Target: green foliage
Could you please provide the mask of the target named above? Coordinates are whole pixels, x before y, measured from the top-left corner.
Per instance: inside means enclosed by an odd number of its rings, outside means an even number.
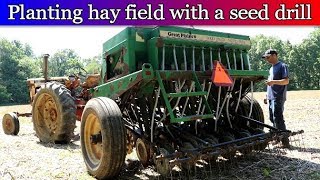
[[[49,76],[54,77],[69,76],[67,75],[74,74],[78,74],[81,70],[82,67],[83,69],[83,65],[80,61],[80,58],[76,53],[74,50],[69,49],[65,49],[57,52],[49,59],[48,70],[49,68]]]
[[[6,87],[0,84],[0,101],[1,99],[0,104],[1,104],[9,103],[10,97],[11,99],[11,94],[7,92],[7,91]]]
[[[309,175],[309,179],[312,180],[319,180],[320,178],[320,172],[312,172],[307,175]]]
[[[21,44],[19,41],[14,41],[10,42],[4,39],[0,40],[0,80],[1,96],[0,94],[1,100],[1,104],[10,102],[15,103],[24,103],[28,101],[29,97],[28,91],[26,83],[26,78],[36,74],[32,66],[35,63],[32,61],[33,53],[30,46]]]
[[[316,29],[315,31],[310,34],[308,38],[303,41],[295,50],[294,55],[293,53],[292,60],[296,59],[295,60],[294,67],[296,71],[296,83],[297,89],[320,89],[320,29]],[[300,75],[297,74],[302,74]]]
[[[100,73],[101,69],[101,65],[102,65],[101,59],[102,59],[100,55],[98,56],[96,56],[92,58],[82,60],[84,61],[82,62],[85,68],[84,68],[89,74],[93,74]]]
[[[270,168],[268,167],[264,168],[263,169],[263,176],[265,177],[269,177],[271,172]]]

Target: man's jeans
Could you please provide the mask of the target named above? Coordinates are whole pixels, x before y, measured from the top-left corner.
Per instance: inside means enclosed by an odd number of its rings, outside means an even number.
[[[270,120],[273,124],[274,127],[279,129],[282,130],[286,130],[286,127],[285,122],[283,117],[284,105],[285,100],[284,102],[282,99],[276,99],[272,100],[269,100],[269,112]]]

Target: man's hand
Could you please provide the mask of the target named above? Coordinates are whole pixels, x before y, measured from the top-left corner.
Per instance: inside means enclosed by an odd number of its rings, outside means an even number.
[[[287,76],[286,78],[279,80],[267,80],[266,79],[265,84],[269,86],[276,85],[285,85],[289,84],[289,79]]]
[[[267,80],[266,82],[265,80],[265,84],[269,86],[271,86],[275,84],[276,83],[272,80]]]

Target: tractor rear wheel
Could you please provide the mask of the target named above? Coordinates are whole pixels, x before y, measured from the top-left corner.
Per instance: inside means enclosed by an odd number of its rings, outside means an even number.
[[[16,114],[14,113],[8,113],[3,116],[2,123],[3,130],[5,134],[10,135],[17,135],[19,131],[20,127],[18,118]]]
[[[99,179],[109,179],[115,177],[120,171],[125,161],[126,151],[126,130],[122,118],[122,114],[117,104],[111,99],[103,97],[91,99],[86,105],[81,120],[81,144],[82,154],[89,173]]]
[[[37,93],[33,103],[32,114],[33,124],[37,135],[41,142],[50,143],[48,142],[59,143],[68,143],[73,136],[74,128],[75,128],[76,114],[75,115],[76,109],[74,99],[71,95],[70,91],[63,85],[59,83],[55,82],[49,82]]]

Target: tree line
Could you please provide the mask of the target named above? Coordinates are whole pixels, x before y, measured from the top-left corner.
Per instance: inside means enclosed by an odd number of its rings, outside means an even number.
[[[320,29],[315,29],[302,43],[294,45],[287,41],[283,41],[276,37],[269,37],[261,35],[251,38],[252,45],[249,54],[251,61],[251,66],[253,70],[268,70],[271,66],[264,60],[260,57],[267,49],[272,48],[277,50],[280,60],[288,64],[289,69],[290,83],[288,87],[289,90],[303,90],[320,89]],[[17,103],[28,103],[29,96],[26,79],[37,77],[43,77],[42,66],[43,66],[42,57],[39,57],[34,54],[32,48],[29,44],[23,44],[18,41],[9,41],[6,39],[0,39],[0,104]],[[79,74],[85,76],[86,73],[100,73],[101,58],[100,54],[95,57],[84,59],[80,58],[78,54],[73,49],[64,49],[56,52],[49,57],[49,77],[67,76],[71,74]],[[256,91],[265,91],[265,85],[261,82],[256,85]]]

